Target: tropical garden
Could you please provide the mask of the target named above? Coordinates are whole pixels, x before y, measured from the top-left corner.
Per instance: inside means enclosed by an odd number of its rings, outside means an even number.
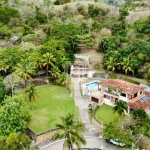
[[[69,66],[74,62],[74,54],[80,52],[83,46],[86,50],[93,49],[99,52],[103,53],[103,63],[104,69],[117,73],[134,76],[140,78],[144,78],[150,81],[150,60],[149,55],[150,51],[149,28],[150,17],[137,20],[132,24],[129,24],[126,19],[130,10],[134,3],[128,2],[123,6],[115,9],[115,14],[111,6],[102,4],[96,1],[87,5],[80,3],[68,3],[71,1],[57,0],[53,2],[49,0],[44,0],[40,2],[34,1],[23,1],[1,0],[0,3],[0,121],[0,149],[9,150],[23,149],[21,142],[28,150],[30,141],[26,134],[27,126],[34,129],[35,132],[40,133],[46,130],[55,128],[55,124],[58,123],[60,109],[63,116],[70,112],[75,112],[76,109],[73,100],[68,94],[71,90],[70,81],[67,75]],[[77,132],[84,128],[79,128],[73,123],[73,119],[70,114],[70,122],[65,123],[62,117],[63,125],[56,125],[63,131],[65,124],[68,129],[73,126],[74,130],[72,133],[85,145],[84,138]],[[51,84],[44,87],[38,87],[31,82],[37,78],[43,79],[42,82]],[[71,148],[74,143],[80,148],[80,144],[77,140],[73,143],[66,141],[63,146]],[[42,122],[44,126],[41,128],[35,127],[36,122]],[[65,136],[60,133],[55,134],[54,140]],[[145,133],[148,129],[143,124],[137,123],[142,128],[146,128]],[[111,0],[108,4],[114,4]],[[113,127],[114,130],[116,124],[114,122]],[[133,130],[134,136],[137,132]],[[114,5],[119,5],[118,1]],[[68,132],[66,136],[71,135]],[[66,112],[66,107],[69,111]]]
[[[142,109],[136,109],[130,112],[130,114],[127,114],[128,108],[126,102],[124,102],[120,100],[116,102],[114,107],[113,107],[106,105],[101,106],[96,110],[94,115],[96,120],[102,124],[106,126],[105,127],[103,130],[103,135],[107,142],[108,141],[113,140],[118,142],[120,143],[124,143],[125,145],[125,147],[130,147],[135,148],[139,146],[142,147],[147,148],[150,146],[148,141],[144,138],[146,137],[150,137],[149,135],[150,119],[146,112]],[[146,140],[145,141],[145,142],[142,141]]]

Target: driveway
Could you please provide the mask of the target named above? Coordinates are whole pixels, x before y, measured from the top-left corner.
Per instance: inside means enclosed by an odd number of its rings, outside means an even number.
[[[97,137],[85,137],[85,138],[87,142],[87,144],[82,146],[84,148],[97,148],[105,150],[129,150],[131,149],[123,148],[118,147],[118,148],[114,145],[109,143],[105,143],[107,142],[101,138]],[[40,150],[62,150],[63,146],[63,144],[64,140],[60,140],[52,143],[50,143],[40,148]],[[76,148],[75,146],[74,148]]]

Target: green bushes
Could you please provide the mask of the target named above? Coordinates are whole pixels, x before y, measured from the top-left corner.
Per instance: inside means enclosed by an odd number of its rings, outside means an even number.
[[[139,85],[140,83],[140,82],[130,79],[131,78],[120,77],[120,79],[122,79],[128,82]]]
[[[88,7],[88,12],[89,16],[93,18],[99,15],[100,15],[104,16],[106,13],[106,11],[96,6],[89,4]]]
[[[12,18],[19,17],[19,13],[18,10],[15,9],[10,7],[4,6],[5,7],[0,7],[0,18],[1,22],[5,23],[5,24],[9,23],[10,19]]]
[[[36,7],[36,19],[40,22],[38,23],[44,24],[42,23],[47,23],[47,18],[45,14],[41,12],[40,8]]]
[[[25,42],[36,41],[38,39],[38,35],[34,34],[29,34],[27,35],[26,35],[21,39]]]
[[[0,27],[0,37],[5,38],[7,38],[5,37],[9,38],[12,32],[7,25],[3,25],[5,26]]]
[[[115,74],[109,74],[109,77],[112,79],[117,79],[117,75]]]

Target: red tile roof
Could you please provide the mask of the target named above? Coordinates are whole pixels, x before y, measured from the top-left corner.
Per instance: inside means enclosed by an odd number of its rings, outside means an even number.
[[[136,97],[131,100],[130,101],[129,103],[128,101],[128,105],[133,109],[139,109],[137,108],[145,109],[150,107],[150,97],[150,93],[147,93],[143,94],[138,97]],[[146,94],[149,98],[149,99],[144,102],[140,102],[142,101],[138,100],[144,96],[146,96]]]
[[[128,82],[120,79],[110,79],[102,81],[99,83],[104,86],[110,86],[120,89],[120,87],[123,91],[124,92],[128,94],[134,94],[138,92],[140,90],[144,90],[144,88],[145,87],[141,86],[131,83]]]

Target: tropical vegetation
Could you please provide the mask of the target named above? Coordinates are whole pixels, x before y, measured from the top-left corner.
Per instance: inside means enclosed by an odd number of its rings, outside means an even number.
[[[63,124],[56,124],[56,128],[57,127],[59,131],[55,133],[52,137],[52,140],[63,139],[64,139],[63,148],[63,149],[67,148],[69,150],[73,150],[74,146],[75,144],[79,150],[83,149],[81,148],[83,147],[81,146],[86,144],[86,140],[85,139],[81,133],[81,132],[85,131],[86,128],[85,128],[83,123],[79,121],[74,121],[74,117],[73,114],[68,113],[65,117],[61,117],[62,123]]]
[[[0,5],[0,77],[0,125],[1,129],[0,133],[7,139],[10,135],[16,137],[18,136],[18,132],[24,133],[26,130],[27,122],[29,127],[34,128],[37,132],[41,132],[43,129],[36,129],[33,123],[35,119],[40,117],[34,114],[41,114],[44,116],[53,116],[52,112],[49,112],[48,109],[58,113],[58,109],[62,111],[62,115],[66,114],[66,107],[70,109],[70,111],[74,112],[74,107],[73,100],[71,100],[65,95],[58,93],[50,88],[48,95],[45,91],[41,90],[40,96],[37,100],[37,93],[36,88],[33,84],[29,85],[36,78],[47,76],[47,80],[56,80],[53,84],[57,84],[61,86],[65,86],[70,90],[70,82],[67,74],[70,70],[70,66],[74,61],[74,54],[79,52],[83,49],[89,50],[91,49],[101,53],[103,57],[103,66],[106,70],[125,75],[139,78],[143,78],[150,82],[150,35],[149,37],[150,29],[149,30],[150,17],[145,16],[140,18],[136,15],[136,11],[143,9],[140,14],[144,14],[143,10],[149,10],[150,4],[143,0],[138,1],[130,0],[104,0],[108,4],[121,7],[114,7],[100,3],[96,0],[92,4],[90,1],[88,5],[79,2],[70,4],[70,0],[57,0],[53,2],[46,0],[41,1],[1,0]],[[144,127],[144,134],[149,136],[148,126],[149,128],[148,118],[142,110],[136,110],[132,112],[135,120],[144,121],[139,123],[141,131]],[[122,115],[127,108],[120,100],[113,109],[121,115]],[[26,94],[26,98],[17,95],[16,92],[21,89],[25,89]],[[49,121],[48,126],[43,128],[47,130],[54,127],[53,119]],[[28,110],[30,105],[27,100],[31,101],[35,101],[33,111]],[[102,120],[107,124],[109,119],[111,123],[118,119],[117,115],[115,120],[111,118]],[[133,132],[133,135],[139,134],[132,125],[132,129],[128,130]],[[95,68],[99,69],[100,65],[96,61]],[[113,123],[109,126],[115,131],[114,124]],[[46,111],[39,112],[40,109],[43,110],[44,106]],[[129,133],[122,134],[127,138]],[[30,122],[28,122],[30,118],[29,111],[32,116]],[[117,136],[119,138],[124,140],[123,136]],[[13,146],[9,143],[7,149]],[[64,107],[65,100],[63,96],[68,104]],[[80,145],[77,140],[76,144],[80,147]],[[62,106],[55,110],[56,106]],[[66,146],[72,147],[70,143]],[[16,148],[20,150],[20,145]],[[52,86],[54,89],[59,87]],[[41,118],[47,121],[47,118]],[[68,69],[66,72],[66,65]],[[57,119],[59,117],[54,115]]]

